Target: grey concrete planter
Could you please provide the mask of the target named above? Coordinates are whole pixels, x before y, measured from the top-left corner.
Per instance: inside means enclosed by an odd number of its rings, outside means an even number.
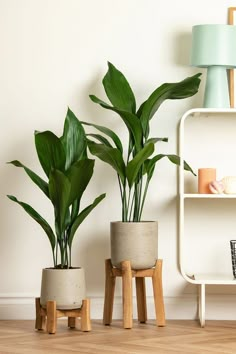
[[[42,274],[41,292],[40,301],[42,307],[46,307],[47,300],[56,301],[57,307],[59,309],[71,309],[80,308],[82,304],[82,300],[86,297],[84,268],[60,269],[46,268],[48,269],[43,269]]]
[[[154,266],[157,258],[158,236],[158,226],[157,222],[153,221],[148,221],[146,222],[111,222],[110,228],[111,248],[111,259],[113,266],[120,268],[120,262],[124,260],[130,260],[132,269],[145,269],[150,268]]]

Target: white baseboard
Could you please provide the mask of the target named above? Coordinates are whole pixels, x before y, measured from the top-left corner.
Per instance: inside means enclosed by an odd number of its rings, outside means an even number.
[[[18,294],[14,295],[10,294],[0,294],[0,320],[13,320],[34,319],[35,317],[34,294]],[[213,320],[236,320],[236,295],[208,295],[206,299],[206,319]],[[165,310],[167,319],[197,319],[197,299],[196,295],[183,295],[185,296],[171,297],[165,297]],[[91,301],[91,319],[102,319],[103,313],[103,297],[90,297]],[[115,297],[114,302],[113,319],[122,319],[122,302],[120,297]],[[155,311],[152,297],[147,297],[147,303],[148,319],[155,319]],[[134,318],[137,318],[137,313],[135,304],[136,300],[134,297]]]

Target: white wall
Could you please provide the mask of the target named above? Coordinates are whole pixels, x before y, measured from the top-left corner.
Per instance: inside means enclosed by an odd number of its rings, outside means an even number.
[[[99,108],[89,100],[88,95],[94,93],[104,99],[101,80],[107,69],[106,62],[111,61],[127,76],[136,94],[138,102],[142,102],[157,86],[164,82],[178,81],[197,72],[196,68],[189,67],[189,51],[191,36],[191,27],[196,24],[209,23],[226,23],[228,6],[235,6],[235,1],[225,0],[172,1],[150,0],[98,0],[0,0],[0,39],[1,47],[0,76],[1,80],[0,91],[1,130],[0,135],[0,170],[1,176],[0,197],[0,318],[33,317],[33,297],[39,295],[41,269],[52,264],[49,244],[40,227],[24,213],[22,209],[8,200],[5,194],[12,194],[31,204],[49,220],[53,220],[51,206],[22,171],[5,163],[16,158],[41,174],[34,149],[33,130],[52,130],[61,135],[65,115],[68,105],[81,119],[109,125],[125,134],[119,118]],[[159,223],[159,257],[164,259],[164,290],[168,318],[193,318],[196,313],[196,288],[186,283],[179,273],[177,265],[177,170],[164,160],[159,165],[152,183],[144,215],[148,219],[157,219]],[[86,200],[90,201],[101,192],[107,192],[107,198],[93,213],[78,232],[74,252],[74,263],[85,267],[88,293],[93,299],[92,317],[101,317],[104,286],[104,259],[109,257],[109,221],[120,219],[120,204],[116,177],[109,167],[97,160],[95,174],[91,187],[86,196]],[[189,108],[202,106],[203,85],[198,95],[188,100],[166,102],[153,119],[152,132],[154,136],[169,136],[169,144],[163,147],[163,152],[177,152],[177,128],[180,117]],[[230,308],[223,313],[217,312],[216,305],[225,303],[225,294],[233,301],[232,288],[216,289],[211,292],[223,294],[216,297],[209,317],[230,318]],[[151,286],[148,282],[149,303],[152,310]],[[18,312],[14,312],[18,302],[24,305]],[[116,316],[120,316],[118,305]],[[117,297],[121,293],[118,286]]]

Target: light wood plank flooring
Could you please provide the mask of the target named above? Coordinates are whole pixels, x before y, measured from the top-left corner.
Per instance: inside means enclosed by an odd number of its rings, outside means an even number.
[[[52,354],[56,353],[61,354],[73,353],[84,354],[125,354],[129,353],[136,354],[156,353],[161,354],[172,354],[176,353],[183,354],[214,354],[224,353],[236,354],[236,321],[207,321],[206,328],[200,328],[198,322],[194,321],[167,321],[167,327],[156,327],[154,320],[147,323],[149,324],[138,324],[135,320],[133,329],[122,329],[122,321],[114,321],[111,326],[103,326],[102,322],[97,320],[92,322],[92,332],[84,333],[77,329],[71,330],[67,328],[65,319],[58,321],[58,327],[56,335],[49,335],[42,331],[38,332],[34,330],[34,321],[0,321],[0,354],[17,354],[21,353],[28,354]]]

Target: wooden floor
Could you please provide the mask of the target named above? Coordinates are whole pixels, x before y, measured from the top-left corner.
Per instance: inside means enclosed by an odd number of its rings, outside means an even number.
[[[206,328],[200,328],[197,321],[168,321],[166,327],[156,327],[154,321],[149,321],[148,324],[139,324],[135,321],[133,329],[123,329],[121,321],[116,321],[110,326],[103,326],[101,321],[92,321],[92,332],[83,333],[78,329],[71,330],[66,327],[66,321],[62,320],[58,321],[58,329],[56,334],[50,335],[42,331],[34,331],[34,321],[0,321],[0,354],[12,353],[37,354],[52,354],[56,353],[61,354],[75,353],[82,354],[125,354],[129,353],[136,354],[144,354],[148,353],[163,354],[169,353],[192,354],[225,353],[236,354],[236,321],[207,321]]]

